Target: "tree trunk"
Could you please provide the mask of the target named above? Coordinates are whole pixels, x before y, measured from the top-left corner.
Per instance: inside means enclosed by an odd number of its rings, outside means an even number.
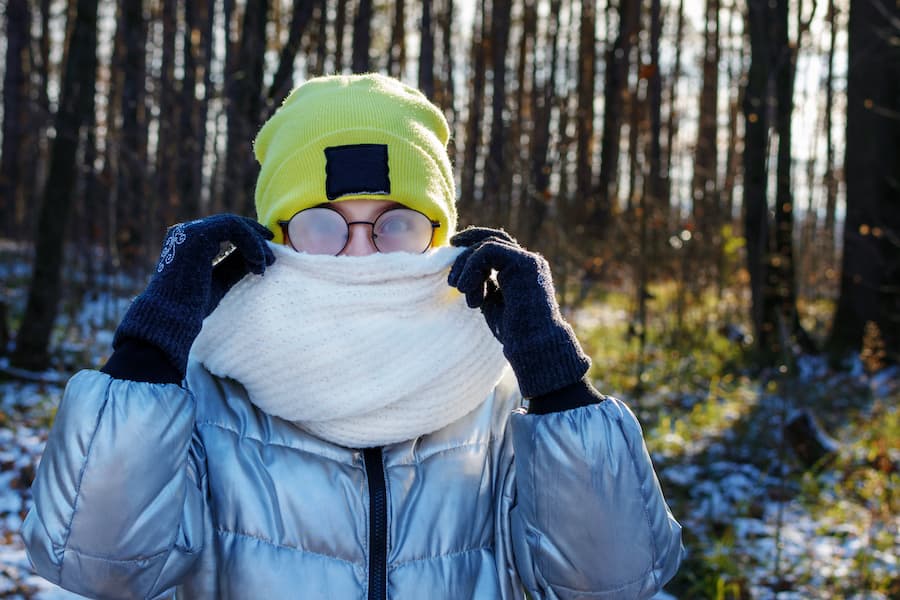
[[[550,132],[553,107],[556,102],[556,76],[558,61],[559,22],[561,5],[561,0],[551,0],[547,25],[550,53],[547,78],[539,87],[537,74],[538,60],[532,62],[534,121],[531,141],[532,173],[532,183],[535,191],[528,204],[529,209],[525,216],[525,226],[521,228],[525,232],[524,241],[527,247],[536,242],[551,199],[549,188],[552,169],[549,163]]]
[[[720,226],[719,202],[717,125],[718,109],[718,70],[720,53],[719,46],[719,0],[706,0],[702,90],[700,94],[697,135],[693,165],[694,169],[691,190],[693,219],[695,224],[694,239],[688,248],[694,249],[692,261],[703,281],[711,264],[702,257],[716,257],[718,253],[718,230]]]
[[[351,68],[354,73],[364,73],[370,71],[370,59],[369,55],[371,39],[372,0],[359,0],[359,2],[354,20],[353,37],[352,60]]]
[[[119,28],[116,35],[122,41],[118,48],[122,53],[112,62],[124,75],[122,79],[120,114],[121,126],[118,146],[115,150],[119,156],[118,178],[115,184],[117,189],[117,237],[118,255],[126,267],[133,268],[141,264],[146,251],[147,215],[150,208],[146,191],[147,177],[147,116],[145,102],[146,88],[145,84],[146,28],[141,2],[121,0]],[[158,241],[155,234],[151,236],[154,244]]]
[[[621,129],[624,110],[624,101],[628,86],[627,77],[632,44],[637,30],[640,4],[639,0],[619,0],[619,30],[612,46],[607,53],[604,89],[604,106],[603,129],[601,143],[601,160],[598,187],[598,195],[591,219],[598,235],[602,236],[609,225],[613,207],[618,197],[618,165]]]
[[[747,268],[750,276],[751,294],[751,317],[757,349],[764,361],[771,360],[771,341],[777,338],[774,308],[770,286],[768,265],[770,252],[770,226],[767,195],[767,170],[769,107],[767,97],[771,64],[769,33],[770,17],[767,0],[748,0],[747,28],[749,32],[751,59],[744,99],[745,141],[743,158],[744,174],[743,206],[744,210],[744,228],[747,247]]]
[[[678,128],[678,113],[676,109],[676,101],[677,87],[681,74],[681,53],[684,35],[685,16],[684,11],[684,0],[679,0],[675,40],[675,54],[673,70],[668,91],[669,110],[667,120],[667,138],[664,170],[668,181],[672,180],[673,159],[675,139]],[[671,185],[666,189],[666,196],[663,200],[664,204],[663,211],[668,215],[671,211]]]
[[[484,181],[484,206],[488,213],[490,222],[505,222],[508,215],[509,205],[509,187],[507,182],[508,172],[505,155],[506,133],[506,120],[504,116],[506,101],[506,56],[509,39],[511,0],[492,0],[491,33],[492,111],[488,152],[485,158]]]
[[[900,167],[900,49],[892,40],[897,35],[890,17],[897,14],[888,7],[890,3],[879,0],[855,0],[850,4],[848,64],[853,65],[848,74],[845,167],[847,196],[840,296],[828,345],[832,354],[841,355],[863,349],[873,353],[871,366],[900,361],[900,212],[897,208],[900,188],[897,177]],[[870,347],[863,348],[863,335],[868,322],[871,333]]]
[[[486,11],[485,0],[481,0],[477,6],[474,18],[477,23],[480,16],[480,28],[472,35],[472,56],[473,70],[469,92],[469,106],[466,126],[465,143],[461,176],[461,193],[459,203],[460,214],[465,218],[475,205],[475,174],[482,129],[485,77],[486,62],[484,50],[488,44],[486,37]]]
[[[645,224],[648,238],[646,245],[649,255],[647,261],[649,267],[657,266],[663,251],[663,243],[668,237],[667,213],[664,204],[668,179],[662,170],[661,122],[662,118],[662,83],[659,50],[662,25],[660,0],[651,0],[650,13],[650,62],[648,78],[648,93],[647,102],[649,114],[649,133],[648,170],[644,206],[648,213]],[[651,278],[654,274],[647,273],[647,279]]]
[[[458,120],[458,113],[455,101],[455,84],[453,52],[452,44],[454,20],[454,7],[453,0],[445,0],[445,6],[442,17],[441,29],[443,54],[443,80],[441,92],[438,96],[438,105],[450,113],[451,130],[456,127]],[[451,135],[449,150],[451,156],[456,156],[455,135]]]
[[[230,179],[227,188],[232,196],[230,200],[230,210],[246,215],[255,215],[253,192],[256,176],[256,165],[251,152],[251,143],[258,129],[261,117],[262,95],[268,0],[249,0],[245,8],[240,45],[236,62],[236,70],[230,79],[231,88],[228,94],[231,105],[228,124],[228,145],[226,155],[226,162]]]
[[[315,13],[313,18],[317,25],[315,60],[308,69],[308,73],[312,76],[321,76],[325,71],[325,66],[328,53],[328,0],[317,0]]]
[[[158,97],[159,109],[158,142],[155,160],[157,205],[156,211],[163,224],[173,224],[177,221],[180,208],[178,199],[176,174],[178,169],[176,158],[180,153],[179,148],[181,144],[178,128],[180,110],[183,106],[177,96],[174,68],[177,28],[177,0],[163,0],[161,8],[162,32],[162,50]]]
[[[798,43],[790,44],[788,32],[788,0],[777,0],[774,26],[770,25],[770,29],[774,34],[775,78],[777,109],[775,126],[778,136],[776,173],[775,229],[774,233],[775,251],[770,269],[772,276],[776,278],[773,292],[777,300],[779,311],[792,342],[798,344],[806,351],[815,350],[799,322],[796,299],[797,291],[793,244],[794,215],[794,203],[791,174],[791,154],[794,76]],[[780,346],[785,340],[779,340],[773,348],[780,353],[786,350]]]
[[[49,179],[53,184],[45,187],[36,242],[34,268],[25,311],[11,360],[12,366],[34,370],[46,369],[49,365],[48,347],[52,330],[57,314],[66,227],[77,175],[77,152],[82,128],[91,124],[94,117],[94,93],[96,77],[97,0],[78,0],[72,37],[62,80],[59,107],[55,120],[56,136],[53,140]]]
[[[530,205],[533,201],[531,181],[529,177],[525,176],[530,166],[536,109],[536,96],[537,82],[533,66],[536,61],[537,39],[537,9],[534,0],[523,0],[522,31],[519,41],[515,80],[517,84],[514,117],[509,137],[511,148],[515,155],[515,161],[506,168],[511,174],[515,173],[523,175],[511,180],[511,212],[508,218],[508,222],[519,236],[524,229],[524,221],[530,214]],[[527,137],[528,143],[523,141]]]
[[[294,0],[290,27],[287,41],[281,51],[278,66],[268,93],[271,111],[274,112],[293,87],[293,80],[294,62],[300,46],[303,34],[312,17],[314,0]]]
[[[734,195],[735,183],[741,157],[741,153],[738,148],[739,143],[738,132],[738,121],[744,93],[744,83],[740,81],[741,77],[735,74],[733,66],[736,61],[739,66],[744,63],[744,50],[740,40],[735,41],[734,26],[736,12],[732,6],[729,16],[728,41],[729,45],[736,48],[735,55],[727,58],[728,88],[736,91],[729,99],[728,139],[725,163],[725,171],[721,194],[723,205],[723,221],[730,224],[734,222]]]
[[[196,96],[196,87],[199,69],[208,70],[208,61],[205,55],[206,40],[205,33],[195,36],[195,32],[203,32],[200,24],[205,23],[204,18],[210,18],[208,0],[185,2],[185,28],[183,38],[184,66],[184,76],[181,93],[181,116],[180,129],[181,146],[180,159],[176,161],[178,165],[179,199],[181,221],[201,217],[200,200],[202,181],[202,157],[205,139],[205,111],[200,107],[206,100],[198,100]]]
[[[556,103],[556,72],[559,61],[559,12],[562,4],[561,0],[551,0],[547,25],[548,45],[550,49],[550,63],[546,80],[539,87],[537,72],[539,62],[535,59],[532,63],[532,69],[534,118],[533,133],[531,139],[531,178],[534,189],[534,194],[529,205],[530,209],[526,215],[525,238],[525,245],[535,245],[551,201],[550,186],[550,175],[552,171],[548,154],[550,149],[550,124],[553,114],[553,107]]]
[[[830,27],[827,74],[825,88],[825,111],[824,120],[826,151],[825,181],[826,199],[826,205],[824,226],[821,236],[824,242],[820,248],[826,260],[826,264],[831,265],[835,257],[835,216],[837,201],[837,192],[838,182],[835,170],[835,155],[832,134],[833,127],[832,120],[832,115],[834,108],[834,62],[837,28],[837,11],[834,0],[829,0],[827,19]]]
[[[347,9],[347,0],[337,0],[335,23],[335,60],[334,73],[341,73],[344,66],[343,53],[344,55],[344,35],[346,27]]]
[[[422,11],[420,41],[420,52],[418,68],[418,87],[428,98],[433,100],[435,91],[434,68],[434,26],[432,16],[432,0],[422,0]]]
[[[26,65],[30,40],[30,11],[26,0],[8,0],[6,8],[6,60],[3,84],[3,107],[2,150],[0,150],[0,217],[3,223],[0,235],[11,238],[21,225],[16,212],[22,181],[20,175],[24,165],[22,161],[23,139],[27,127],[28,115],[27,103],[28,99],[28,69]]]
[[[391,36],[391,40],[387,58],[387,65],[386,69],[389,74],[394,77],[401,77],[405,69],[406,63],[406,59],[405,0],[395,0],[395,10]],[[423,4],[423,25],[425,20],[425,4],[427,4],[430,16],[430,0],[426,0]],[[422,43],[423,47],[425,43],[423,39]]]
[[[577,78],[576,153],[575,201],[579,207],[577,213],[588,219],[605,222],[607,216],[599,215],[605,211],[602,203],[598,204],[593,193],[593,169],[594,109],[595,67],[596,17],[596,0],[582,0],[579,29],[579,69]]]

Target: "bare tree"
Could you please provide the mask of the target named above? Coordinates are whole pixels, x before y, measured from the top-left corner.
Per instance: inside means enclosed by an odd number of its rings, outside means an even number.
[[[271,111],[274,112],[293,87],[293,80],[294,62],[300,47],[303,34],[312,17],[314,4],[313,0],[293,0],[293,7],[288,39],[281,51],[278,66],[269,89],[268,96]]]
[[[354,20],[353,31],[352,61],[351,66],[353,73],[364,73],[370,71],[370,59],[369,55],[371,42],[371,22],[373,9],[371,0],[359,0]]]
[[[509,41],[511,0],[493,0],[491,15],[491,64],[492,82],[490,136],[487,152],[485,156],[484,181],[484,206],[488,212],[490,221],[500,220],[505,222],[508,217],[509,205],[509,187],[507,179],[511,174],[507,168],[505,152],[506,138],[506,119],[505,114],[507,89],[506,58]]]
[[[825,180],[826,200],[825,221],[821,237],[825,240],[822,249],[829,260],[834,257],[835,242],[835,216],[837,201],[837,187],[838,179],[835,170],[835,155],[833,139],[834,85],[834,64],[837,30],[837,10],[834,0],[829,0],[827,19],[829,23],[829,40],[827,73],[825,87],[825,110],[824,121],[826,152]]]
[[[434,58],[435,48],[434,23],[432,17],[432,0],[424,0],[421,2],[422,8],[420,35],[420,49],[418,77],[418,87],[428,98],[433,99],[435,91],[434,66]]]
[[[627,76],[631,51],[638,28],[640,2],[636,0],[618,0],[619,28],[615,39],[606,56],[606,68],[604,86],[604,109],[597,205],[593,211],[592,220],[596,232],[601,235],[609,225],[612,208],[618,197],[617,176],[621,129],[624,111],[624,102],[628,87]]]
[[[586,0],[581,3],[579,31],[579,66],[577,82],[577,120],[575,192],[581,215],[605,221],[605,217],[601,217],[596,213],[605,211],[603,206],[596,203],[593,193],[593,171],[592,167],[593,153],[592,143],[594,135],[594,91],[595,85],[596,1]]]
[[[406,14],[405,9],[406,5],[405,0],[395,0],[395,9],[391,35],[390,45],[388,51],[386,71],[392,76],[398,77],[402,74],[406,66]],[[425,20],[426,3],[428,6],[429,16],[431,2],[428,0],[423,5],[423,23]],[[422,41],[423,47],[426,43]]]
[[[559,57],[559,40],[561,0],[554,0],[550,3],[547,27],[547,40],[545,46],[549,47],[550,57],[546,78],[539,86],[537,71],[539,66],[536,59],[532,64],[533,98],[534,118],[530,152],[532,160],[531,176],[534,193],[528,197],[527,210],[524,214],[524,225],[520,228],[524,233],[525,244],[532,244],[536,241],[550,202],[550,175],[552,169],[549,156],[551,123],[556,97],[556,79]]]
[[[475,180],[478,151],[480,146],[483,115],[486,61],[484,49],[487,45],[486,11],[485,0],[481,0],[476,7],[475,22],[480,24],[479,28],[472,34],[472,73],[469,88],[469,104],[467,117],[461,181],[460,213],[464,214],[473,208],[475,197]]]
[[[0,218],[4,224],[0,233],[7,237],[11,237],[20,225],[16,212],[22,181],[20,175],[23,165],[21,149],[25,147],[22,142],[27,125],[28,78],[27,51],[30,41],[30,11],[26,0],[8,0],[6,7],[6,62],[3,83],[3,106],[2,149],[0,153]]]
[[[693,219],[696,225],[695,232],[696,240],[690,247],[698,250],[702,244],[713,258],[718,254],[720,219],[717,140],[718,130],[718,99],[720,48],[719,0],[706,0],[704,27],[703,79],[699,102],[698,125],[693,164],[694,168],[691,189]],[[700,268],[698,274],[703,275],[709,267],[708,261],[702,268],[700,264],[701,255],[695,252],[693,258],[694,265]]]
[[[346,26],[347,12],[347,0],[337,0],[336,13],[334,26],[335,34],[335,60],[334,71],[339,74],[344,67],[344,35]]]
[[[900,74],[900,47],[892,41],[897,34],[896,12],[891,3],[880,0],[856,0],[850,4],[849,25],[849,63],[852,67],[848,74],[845,166],[847,192],[840,296],[828,344],[832,354],[841,355],[861,349],[867,324],[883,346],[881,362],[897,362],[900,357],[900,213],[897,209],[900,187],[897,176],[900,171],[900,109],[898,105]]]
[[[25,312],[16,340],[16,347],[10,359],[13,366],[35,370],[46,369],[49,365],[49,341],[58,310],[65,233],[77,176],[77,152],[82,131],[93,123],[95,82],[96,76],[97,0],[77,0],[70,48],[67,54],[58,110],[54,122],[56,134],[52,147],[49,182],[44,191],[39,218],[33,271]]]
[[[245,8],[240,41],[233,72],[229,80],[228,142],[226,156],[229,178],[228,191],[233,195],[228,204],[231,210],[249,215],[254,213],[253,189],[255,184],[256,165],[249,147],[262,119],[262,95],[268,0],[249,0]]]
[[[115,184],[118,201],[116,205],[117,217],[116,239],[119,257],[126,266],[135,267],[145,258],[146,230],[146,215],[149,210],[147,190],[147,114],[145,102],[146,90],[146,38],[147,24],[142,11],[142,3],[122,0],[119,6],[119,18],[113,62],[121,78],[119,114],[121,125],[115,151],[119,156],[119,166]],[[157,243],[157,236],[153,235],[153,245]]]

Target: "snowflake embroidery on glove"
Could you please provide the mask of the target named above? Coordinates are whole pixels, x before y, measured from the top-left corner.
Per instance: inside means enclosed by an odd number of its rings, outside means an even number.
[[[157,268],[157,272],[161,273],[165,266],[169,264],[174,260],[175,254],[175,247],[183,243],[186,239],[186,235],[184,231],[184,224],[177,224],[172,230],[165,241],[164,245]]]

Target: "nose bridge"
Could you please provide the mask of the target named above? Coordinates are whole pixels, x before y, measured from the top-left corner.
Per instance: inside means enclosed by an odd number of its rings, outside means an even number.
[[[341,255],[352,256],[364,256],[376,253],[377,249],[374,244],[372,237],[371,224],[366,222],[355,222],[349,225],[349,239]]]

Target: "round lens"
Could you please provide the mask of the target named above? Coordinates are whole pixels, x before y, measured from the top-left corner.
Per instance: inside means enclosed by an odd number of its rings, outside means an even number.
[[[309,208],[294,215],[288,225],[288,232],[292,246],[299,251],[314,254],[322,254],[337,255],[346,245],[348,238],[348,229],[347,224],[343,217],[335,211],[327,208]]]
[[[380,215],[373,226],[374,242],[378,250],[383,253],[398,252],[422,253],[428,248],[432,240],[433,230],[432,222],[425,215],[414,210],[403,208],[389,209]]]

